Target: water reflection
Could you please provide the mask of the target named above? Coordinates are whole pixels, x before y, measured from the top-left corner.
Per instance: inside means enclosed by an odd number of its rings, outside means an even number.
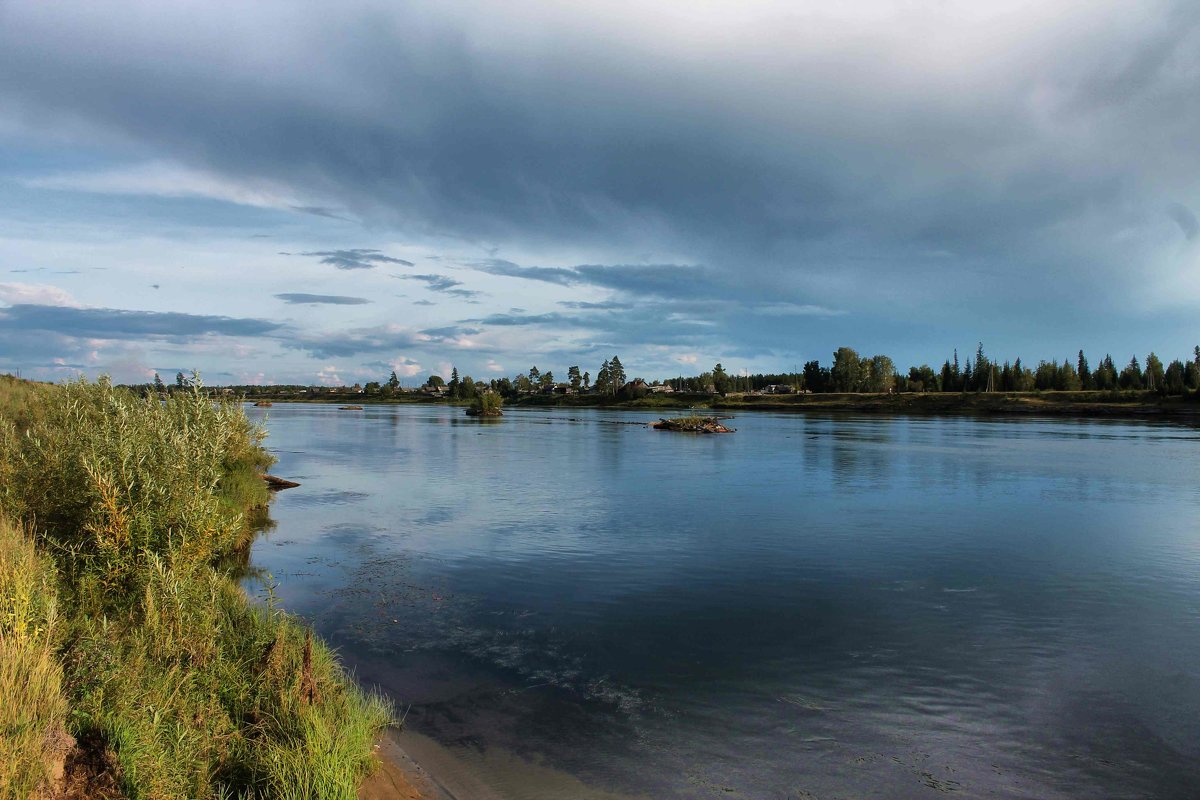
[[[762,415],[742,415],[736,436],[681,436],[648,430],[653,413],[513,411],[486,427],[446,409],[374,407],[354,416],[317,406],[274,406],[269,419],[280,472],[305,482],[275,503],[278,531],[255,546],[254,563],[276,575],[286,607],[307,615],[361,672],[417,704],[410,723],[463,752],[504,751],[562,768],[597,787],[657,797],[931,796],[946,791],[1002,797],[1188,796],[1200,781],[1200,598],[1196,430],[1136,423]]]

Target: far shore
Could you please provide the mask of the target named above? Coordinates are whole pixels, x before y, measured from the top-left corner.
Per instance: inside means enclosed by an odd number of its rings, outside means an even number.
[[[1101,391],[1007,393],[784,394],[780,395],[740,394],[649,394],[635,399],[591,394],[577,395],[526,395],[506,400],[506,408],[604,408],[638,410],[705,409],[725,411],[820,412],[843,412],[922,415],[1011,415],[1114,418],[1200,418],[1200,402],[1189,396],[1163,396],[1149,391],[1105,392]],[[342,405],[349,401],[366,405],[447,405],[464,408],[469,402],[409,392],[397,397],[375,396],[349,391],[318,395],[264,391],[247,393],[243,399],[249,402],[267,401]]]

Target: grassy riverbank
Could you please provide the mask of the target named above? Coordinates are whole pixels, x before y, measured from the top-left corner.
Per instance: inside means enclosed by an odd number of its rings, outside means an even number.
[[[263,435],[234,404],[215,404],[198,391],[176,392],[164,402],[137,397],[103,382],[44,387],[0,377],[0,698],[0,797],[259,798],[352,798],[372,763],[372,741],[392,715],[386,701],[357,689],[325,645],[275,605],[254,606],[238,587],[236,571],[254,533],[247,519],[269,499],[259,475],[273,460],[261,446]]]

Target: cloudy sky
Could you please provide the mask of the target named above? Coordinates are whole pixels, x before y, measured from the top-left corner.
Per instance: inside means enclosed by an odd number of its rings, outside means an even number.
[[[0,2],[0,369],[48,379],[105,371],[128,382],[196,367],[208,381],[333,383],[380,379],[394,368],[408,384],[453,365],[478,378],[579,365],[591,371],[616,352],[632,374],[653,378],[699,371],[720,360],[732,371],[786,370],[845,344],[907,364],[939,361],[982,340],[993,357],[1064,358],[1076,352],[1184,356],[1200,338],[1200,6],[1189,0],[753,2],[357,2]]]

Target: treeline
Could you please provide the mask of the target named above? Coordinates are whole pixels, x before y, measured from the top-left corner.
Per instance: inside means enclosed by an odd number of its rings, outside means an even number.
[[[1002,363],[988,358],[981,343],[973,357],[961,362],[956,350],[937,370],[926,364],[910,367],[906,374],[898,371],[890,357],[883,355],[861,356],[850,347],[838,348],[828,366],[814,360],[806,362],[800,372],[730,376],[720,364],[698,376],[674,378],[666,382],[678,392],[759,392],[772,388],[778,391],[803,391],[815,393],[957,392],[1030,392],[1035,391],[1140,390],[1177,395],[1200,390],[1200,346],[1188,361],[1176,359],[1165,365],[1153,351],[1142,362],[1136,355],[1119,368],[1111,355],[1105,355],[1093,369],[1082,349],[1073,361],[1041,361],[1033,368],[1026,366],[1020,358]]]
[[[578,365],[568,367],[565,381],[558,381],[552,371],[542,372],[536,365],[531,367],[527,373],[518,374],[512,378],[505,377],[493,379],[487,382],[476,381],[469,376],[460,377],[457,368],[452,368],[451,378],[448,382],[438,375],[430,375],[424,387],[444,389],[447,395],[454,399],[472,399],[482,393],[491,392],[507,397],[514,397],[524,394],[553,391],[557,389],[579,393],[597,393],[607,395],[617,395],[630,381],[619,357],[615,355],[603,362],[596,374],[594,382],[590,371],[582,371]],[[372,393],[372,388],[381,384],[368,383],[365,387],[366,393]],[[396,379],[393,371],[391,378]]]

